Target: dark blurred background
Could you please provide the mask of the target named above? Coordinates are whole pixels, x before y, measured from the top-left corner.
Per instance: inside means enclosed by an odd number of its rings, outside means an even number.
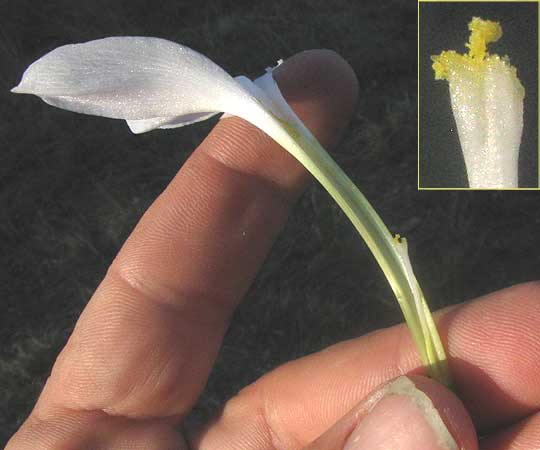
[[[539,277],[539,194],[535,192],[417,192],[417,7],[412,1],[334,0],[252,2],[242,1],[191,2],[175,0],[150,1],[0,0],[0,241],[3,247],[0,256],[0,443],[4,443],[30,411],[58,353],[118,249],[145,210],[215,123],[210,121],[185,128],[133,136],[123,122],[81,115],[50,107],[35,97],[9,94],[29,64],[57,46],[114,35],[149,35],[180,42],[204,53],[233,74],[259,75],[272,62],[308,48],[331,48],[343,55],[355,69],[361,86],[358,108],[335,157],[368,197],[392,231],[407,236],[416,273],[434,310],[510,285]],[[234,317],[207,387],[190,421],[203,420],[227,398],[277,365],[335,343],[402,320],[391,290],[364,243],[326,193],[315,183],[302,197],[246,299]]]
[[[518,76],[525,89],[524,110],[524,124],[518,162],[518,187],[538,188],[538,12],[538,2],[508,2],[424,2],[420,4],[420,44],[419,48],[420,114],[419,184],[421,188],[468,188],[465,164],[451,107],[447,81],[434,80],[431,56],[440,54],[444,50],[454,50],[461,54],[469,52],[465,45],[469,38],[468,24],[474,16],[499,22],[503,31],[502,39],[488,46],[489,53],[509,56],[511,64],[516,67]]]

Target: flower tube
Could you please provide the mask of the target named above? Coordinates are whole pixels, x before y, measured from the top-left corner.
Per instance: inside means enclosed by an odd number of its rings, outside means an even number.
[[[467,46],[470,52],[464,55],[451,51],[444,51],[436,56],[432,56],[435,79],[448,81],[452,108],[464,157],[470,188],[518,188],[518,157],[523,125],[523,102],[525,91],[518,78],[516,68],[511,66],[508,57],[488,54],[487,44],[498,41],[503,34],[499,23],[474,17],[469,24],[470,36]]]
[[[450,383],[445,353],[431,315],[410,264],[405,240],[392,235],[364,196],[323,148],[286,102],[273,78],[271,69],[254,81],[242,76],[234,78],[204,56],[186,47],[162,39],[146,37],[112,37],[81,44],[69,45],[57,48],[32,64],[24,73],[21,83],[11,91],[37,95],[49,104],[73,111],[126,120],[131,130],[137,134],[159,128],[175,128],[202,120],[221,112],[238,116],[257,126],[293,155],[317,179],[336,201],[366,242],[385,274],[397,298],[418,349],[422,361],[431,375],[446,384]]]

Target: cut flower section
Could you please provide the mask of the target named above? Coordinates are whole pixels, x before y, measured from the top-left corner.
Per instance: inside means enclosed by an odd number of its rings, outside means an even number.
[[[78,112],[126,120],[132,131],[138,133],[157,128],[173,128],[199,121],[221,112],[241,117],[261,129],[297,159],[321,184],[336,201],[368,245],[388,280],[402,310],[423,363],[433,377],[448,385],[450,380],[445,353],[429,310],[411,267],[405,240],[394,238],[365,197],[329,155],[284,99],[272,75],[272,68],[254,81],[242,76],[234,78],[204,56],[184,46],[158,38],[134,37],[113,37],[81,44],[63,46],[49,53],[31,65],[24,74],[21,82],[12,92],[36,94],[49,104]]]
[[[435,79],[448,81],[452,108],[464,157],[470,188],[514,188],[518,186],[518,159],[523,123],[523,102],[525,91],[517,76],[516,68],[512,67],[507,56],[490,55],[487,51],[487,44],[498,41],[503,34],[499,23],[474,17],[468,26],[471,32],[467,46],[469,50],[468,54],[459,54],[454,51],[444,51],[436,56],[432,56]]]

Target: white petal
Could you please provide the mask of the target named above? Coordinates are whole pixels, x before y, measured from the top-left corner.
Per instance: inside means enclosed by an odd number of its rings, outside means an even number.
[[[127,123],[131,131],[136,134],[147,132],[156,129],[167,129],[180,127],[192,124],[201,121],[203,121],[219,113],[211,112],[213,113],[202,113],[190,114],[174,117],[165,117],[148,119],[134,120],[127,120]]]
[[[264,74],[253,81],[244,76],[237,76],[233,79],[254,98],[265,109],[281,120],[284,120],[292,124],[303,125],[299,119],[283,97],[279,88],[272,75],[272,69],[268,68]],[[201,113],[177,117],[164,117],[141,120],[128,120],[127,122],[132,132],[137,133],[142,133],[159,128],[174,128],[183,126],[207,119],[216,114],[214,113]],[[237,114],[248,120],[253,122],[253,117],[246,117],[242,114]],[[236,114],[230,113],[225,113],[222,118],[230,117]],[[230,110],[234,109],[229,105]]]
[[[265,84],[267,84],[262,81],[268,77],[269,75],[272,80],[274,79],[269,74],[270,68],[267,68],[265,74],[252,81],[248,77],[241,75],[233,78],[260,103],[266,110],[270,111],[276,116],[284,119],[283,114],[276,107],[269,97],[273,94],[264,92]],[[221,118],[227,118],[234,115],[226,112]],[[278,85],[274,82],[274,84]]]
[[[172,127],[203,119],[213,113],[224,112],[241,117],[259,128],[288,150],[303,163],[310,163],[291,134],[293,129],[310,140],[315,139],[294,114],[282,97],[271,75],[271,70],[255,84],[247,79],[235,80],[222,69],[204,56],[188,48],[172,42],[157,38],[141,37],[112,37],[81,44],[69,45],[57,48],[31,65],[24,74],[21,83],[11,91],[18,93],[28,93],[40,96],[49,104],[78,112],[128,120],[152,120],[128,124],[136,132],[144,132],[157,126]]]
[[[162,117],[149,119],[133,120],[127,120],[127,123],[131,131],[136,134],[147,132],[156,129],[167,129],[180,127],[192,124],[197,122],[206,120],[218,113],[213,112],[211,113],[207,113],[189,114],[190,115],[171,117]],[[238,76],[233,79],[250,92],[254,91],[252,87],[253,82],[244,76]],[[232,116],[232,114],[225,113],[221,118],[224,118]],[[254,95],[258,95],[259,93],[255,91]]]
[[[237,110],[245,103],[252,103],[250,96],[230,75],[206,57],[186,47],[163,39],[147,37],[111,37],[86,43],[62,46],[47,54],[32,64],[26,71],[20,84],[11,91],[38,95],[50,104],[77,112],[132,120],[151,119],[227,111],[230,105]]]

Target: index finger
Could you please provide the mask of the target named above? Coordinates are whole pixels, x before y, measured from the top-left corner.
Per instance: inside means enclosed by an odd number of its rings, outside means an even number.
[[[191,407],[205,383],[232,310],[242,297],[285,220],[288,210],[307,182],[307,174],[297,162],[266,135],[238,118],[230,118],[219,123],[147,212],[122,249],[81,316],[69,341],[57,361],[34,413],[46,418],[59,408],[89,411],[104,411],[113,415],[153,418],[184,415]],[[328,51],[303,52],[292,58],[275,71],[276,78],[285,96],[299,115],[325,145],[330,146],[335,142],[352,112],[356,95],[356,81],[351,69],[338,55]]]

